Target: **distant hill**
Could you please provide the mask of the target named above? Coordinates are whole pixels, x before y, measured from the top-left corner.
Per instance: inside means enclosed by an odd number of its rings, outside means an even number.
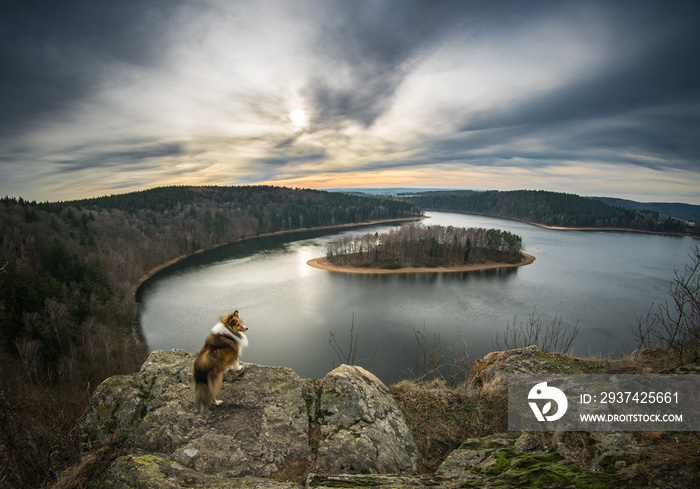
[[[645,210],[636,210],[608,204],[598,199],[571,194],[543,191],[518,190],[514,191],[487,191],[483,192],[463,191],[442,191],[419,193],[399,197],[425,209],[470,212],[517,219],[549,226],[573,228],[615,228],[672,233],[689,233],[698,230],[677,219],[662,215],[659,211]]]
[[[700,205],[695,205],[680,203],[668,203],[658,202],[646,203],[623,199],[604,197],[591,197],[610,205],[640,211],[647,210],[657,212],[662,216],[668,216],[689,221],[700,222]]]
[[[458,189],[423,188],[397,187],[391,187],[389,188],[339,188],[327,189],[331,192],[339,192],[354,195],[392,196],[403,194],[408,194],[421,193],[433,191],[457,191]]]
[[[129,214],[157,213],[158,219],[173,218],[173,225],[189,231],[189,222],[202,223],[215,231],[215,238],[219,243],[237,239],[244,235],[252,235],[289,230],[385,219],[409,217],[420,215],[420,211],[405,203],[369,195],[359,196],[308,189],[295,189],[271,186],[168,186],[121,194],[63,202],[48,202],[37,204],[35,208],[55,213],[72,208],[82,211],[120,210]],[[205,248],[214,243],[205,243]]]

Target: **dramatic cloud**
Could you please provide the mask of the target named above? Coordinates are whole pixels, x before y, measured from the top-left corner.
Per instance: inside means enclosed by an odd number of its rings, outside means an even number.
[[[96,2],[76,0],[56,3],[8,1],[0,10],[0,101],[0,179],[4,193],[42,200],[67,199],[172,184],[222,184],[268,183],[326,188],[336,186],[403,186],[469,188],[536,188],[650,200],[700,201],[700,6],[695,2],[525,2],[280,0],[276,1],[150,1]]]

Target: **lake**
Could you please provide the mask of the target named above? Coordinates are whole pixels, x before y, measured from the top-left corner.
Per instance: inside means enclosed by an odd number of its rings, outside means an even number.
[[[466,273],[436,274],[355,275],[334,273],[308,267],[307,260],[325,255],[325,244],[340,234],[382,233],[396,225],[383,224],[350,229],[299,232],[239,242],[186,259],[152,277],[138,289],[141,328],[149,349],[199,350],[207,334],[220,316],[238,309],[248,331],[250,346],[242,353],[242,362],[292,367],[301,377],[319,378],[343,362],[330,343],[332,332],[339,348],[347,354],[350,349],[351,326],[357,341],[355,363],[369,369],[387,384],[412,376],[421,367],[416,332],[430,348],[439,342],[444,352],[463,350],[468,344],[472,361],[495,349],[494,342],[497,333],[502,336],[509,324],[524,322],[534,312],[546,325],[558,318],[565,328],[578,324],[579,331],[572,354],[587,356],[629,352],[637,347],[632,330],[639,316],[646,314],[653,303],[663,302],[675,269],[682,270],[697,239],[623,232],[555,231],[513,220],[444,212],[430,212],[421,225],[497,228],[521,235],[527,252],[537,257],[533,264],[518,268]]]

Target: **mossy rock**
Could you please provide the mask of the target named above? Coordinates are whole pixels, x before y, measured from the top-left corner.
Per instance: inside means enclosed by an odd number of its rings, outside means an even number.
[[[437,471],[435,475],[444,481],[451,481],[462,487],[505,487],[562,488],[568,487],[601,488],[615,487],[622,482],[622,478],[614,470],[614,464],[606,466],[610,469],[603,472],[595,472],[584,468],[578,463],[568,460],[552,448],[545,450],[519,451],[516,447],[522,445],[517,442],[524,435],[518,432],[512,432],[485,437],[469,439],[450,454]]]

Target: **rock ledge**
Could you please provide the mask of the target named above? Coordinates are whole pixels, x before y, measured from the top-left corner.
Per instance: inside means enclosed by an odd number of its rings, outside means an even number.
[[[136,375],[109,377],[95,392],[81,432],[81,451],[86,453],[109,441],[120,440],[127,454],[114,461],[104,487],[175,487],[196,483],[205,487],[269,487],[278,483],[266,478],[294,464],[304,465],[316,473],[385,473],[406,474],[412,471],[419,452],[395,400],[381,381],[360,367],[342,365],[320,380],[302,379],[290,368],[244,364],[243,371],[226,373],[224,387],[219,397],[224,403],[203,416],[199,415],[195,406],[190,374],[195,354],[177,350],[153,352]]]

